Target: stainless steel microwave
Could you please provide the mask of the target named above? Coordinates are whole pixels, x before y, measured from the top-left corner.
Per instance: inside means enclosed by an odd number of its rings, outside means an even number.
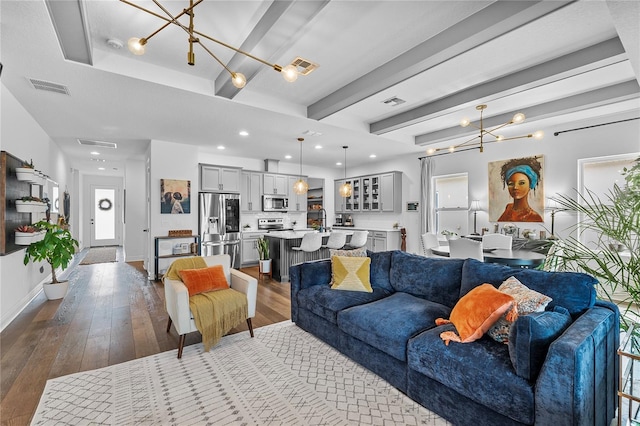
[[[288,199],[286,196],[276,195],[263,195],[263,211],[288,211]]]

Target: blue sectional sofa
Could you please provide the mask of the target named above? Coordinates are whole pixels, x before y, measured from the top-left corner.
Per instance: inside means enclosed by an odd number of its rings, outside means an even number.
[[[383,378],[423,406],[457,425],[608,425],[615,416],[618,369],[616,350],[619,344],[619,312],[615,305],[596,299],[594,278],[585,274],[518,269],[474,260],[428,258],[398,251],[367,254],[371,258],[370,277],[373,293],[330,289],[331,261],[325,260],[294,265],[290,269],[292,321]],[[497,287],[512,275],[529,288],[553,298],[544,312],[520,316],[512,327],[509,344],[499,343],[485,335],[472,343],[443,342],[439,333],[456,330],[452,324],[436,326],[435,319],[448,317],[458,300],[480,284],[489,283]],[[556,321],[547,322],[562,313],[566,321],[558,330]]]

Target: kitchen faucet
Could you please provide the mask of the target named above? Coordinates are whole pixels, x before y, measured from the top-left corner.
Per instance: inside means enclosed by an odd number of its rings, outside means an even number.
[[[320,232],[323,232],[326,228],[326,210],[323,208],[319,209],[322,213],[321,221]]]

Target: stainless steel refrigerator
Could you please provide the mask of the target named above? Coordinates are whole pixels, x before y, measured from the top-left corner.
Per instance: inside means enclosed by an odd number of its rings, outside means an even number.
[[[201,253],[203,256],[219,254],[229,254],[231,258],[231,267],[238,269],[241,263],[240,254],[240,194],[212,193],[199,192],[199,234],[201,238]]]

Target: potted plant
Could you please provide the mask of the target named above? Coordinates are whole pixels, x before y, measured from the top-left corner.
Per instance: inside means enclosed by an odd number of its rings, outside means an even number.
[[[35,227],[30,225],[21,225],[15,229],[15,245],[27,245],[31,244],[39,233],[37,231]]]
[[[622,309],[622,326],[625,330],[637,316],[640,302],[640,158],[638,158],[634,166],[624,170],[626,185],[622,188],[616,184],[603,201],[588,189],[584,195],[578,194],[575,199],[564,195],[559,195],[553,198],[562,208],[578,213],[578,220],[571,235],[567,239],[558,240],[550,251],[550,257],[548,261],[555,269],[585,272],[599,280],[598,291],[599,297],[604,297],[617,303]],[[581,241],[579,237],[586,230],[598,235],[597,241],[587,242]]]
[[[21,167],[16,167],[16,175],[18,180],[23,181],[32,181],[34,178],[35,169],[34,168],[33,162],[31,159],[30,163],[24,162]]]
[[[456,232],[447,230],[444,230],[440,233],[445,236],[447,240],[457,239],[458,238],[458,234]]]
[[[66,269],[73,258],[76,249],[79,245],[77,240],[73,239],[71,233],[57,225],[44,221],[40,221],[33,225],[38,230],[44,231],[44,237],[39,241],[32,242],[26,249],[24,259],[25,266],[31,261],[47,261],[51,267],[51,283],[44,284],[44,290],[47,297],[50,300],[60,299],[66,295],[68,288],[68,280],[58,281],[56,274],[56,268]]]
[[[47,204],[41,199],[37,197],[29,196],[23,196],[22,198],[15,201],[16,209],[17,212],[22,213],[45,212],[47,208]]]
[[[271,260],[269,257],[269,241],[262,235],[257,241],[257,248],[259,256],[259,272],[263,274],[270,274],[271,270]]]

